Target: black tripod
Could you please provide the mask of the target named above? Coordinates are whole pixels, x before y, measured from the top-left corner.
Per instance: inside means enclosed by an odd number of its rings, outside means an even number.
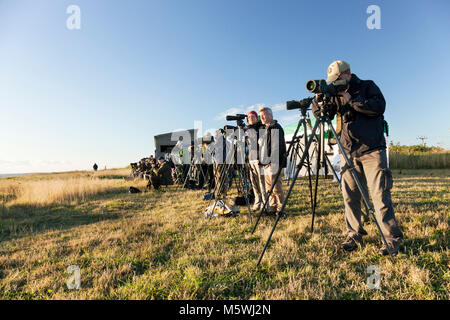
[[[309,187],[311,199],[311,207],[314,211],[314,206],[312,190],[311,167],[309,157],[309,145],[307,146],[308,137],[307,132],[307,123],[306,119],[307,115],[307,111],[312,101],[312,98],[306,98],[295,104],[294,107],[289,108],[289,101],[287,107],[288,111],[294,108],[299,108],[301,113],[301,118],[297,126],[287,152],[288,155],[300,155],[299,150],[303,151],[302,155],[306,155],[306,166],[308,171],[308,175]],[[259,221],[266,210],[270,197],[275,187],[275,183],[273,183],[270,190],[267,192],[265,200],[262,208],[258,216],[252,231],[254,233],[259,222]],[[283,168],[279,167],[274,181],[277,181],[280,177]],[[301,143],[302,137],[305,145],[305,150],[302,150]],[[303,127],[303,134],[301,137],[299,134],[300,127]],[[305,165],[304,161],[301,163],[299,163],[300,169]],[[296,172],[295,179],[298,174],[297,170]],[[281,216],[280,212],[277,216]]]
[[[239,186],[245,185],[249,186],[249,179],[247,175],[245,160],[245,151],[238,152],[238,141],[242,141],[243,137],[239,134],[243,132],[243,128],[238,128],[238,137],[236,137],[232,143],[233,151],[228,153],[226,158],[225,164],[221,164],[216,167],[219,171],[219,177],[215,184],[213,194],[209,200],[208,209],[212,200],[216,199],[208,216],[210,220],[214,213],[214,210],[218,201],[221,201],[226,189],[228,188],[229,181],[234,179],[238,194],[240,193]],[[252,223],[252,218],[248,193],[244,190],[243,194],[245,199],[249,214],[250,223]],[[235,179],[233,176],[234,160],[236,160],[236,167],[238,175]],[[226,139],[225,134],[222,139]],[[247,188],[248,191],[251,188]]]
[[[311,232],[315,231],[314,230],[314,222],[315,214],[317,206],[317,193],[319,181],[319,173],[322,167],[324,170],[324,177],[326,180],[330,168],[338,183],[339,187],[342,192],[341,180],[330,160],[326,154],[325,145],[325,124],[323,121],[319,126],[319,136],[311,134],[311,138],[314,139],[315,148],[313,150],[312,156],[317,152],[316,167],[316,174],[314,186],[314,194],[312,194],[312,188],[310,182],[310,190],[312,205],[312,213]],[[369,221],[369,209],[364,201],[362,201],[365,208],[366,213],[362,212],[364,218],[364,222]],[[306,122],[312,133],[313,129],[309,116],[306,121]],[[307,173],[311,176],[311,171]],[[328,135],[331,131],[331,128],[328,132]],[[306,161],[309,161],[307,156]]]
[[[363,200],[371,215],[376,225],[393,262],[394,259],[389,246],[383,233],[376,219],[374,207],[370,203],[368,195],[360,182],[353,165],[345,151],[343,146],[328,116],[324,114],[323,109],[326,102],[325,98],[318,102],[321,111],[321,115],[317,120],[312,131],[311,137],[308,141],[305,147],[306,151],[309,149],[320,126],[323,131],[323,125],[326,123],[332,132],[337,141],[339,148],[348,168],[350,171],[355,182],[362,196]],[[293,180],[289,188],[285,199],[282,205],[280,212],[284,212],[287,203],[299,173],[309,152],[304,152],[295,172]],[[274,224],[257,263],[257,267],[260,264],[275,229],[282,215],[278,214]],[[318,174],[315,179],[318,180]],[[313,218],[313,224],[314,222],[314,216]],[[317,184],[316,189],[317,191]]]
[[[307,106],[304,107],[301,107],[302,116],[298,126],[303,126],[304,130],[304,134],[300,136],[295,135],[290,142],[294,144],[288,153],[289,164],[286,171],[288,176],[287,185],[290,185],[291,179],[294,175],[297,162],[297,159],[301,159],[303,153],[307,152],[306,159],[303,166],[307,168],[307,172],[309,184],[309,188],[311,200],[311,205],[313,220],[315,215],[315,210],[317,206],[317,190],[319,173],[322,166],[324,169],[325,179],[328,175],[328,168],[332,169],[333,174],[340,183],[340,179],[331,163],[329,159],[325,154],[324,141],[324,131],[321,129],[319,137],[315,136],[311,136],[314,140],[314,147],[311,156],[308,149],[303,150],[302,145],[306,147],[307,141],[307,127],[312,131],[311,121],[308,115],[306,118]],[[316,178],[315,185],[313,188],[311,177],[312,173],[311,166],[310,157],[313,158],[316,153],[317,155],[316,170]],[[313,222],[310,230],[313,232]],[[267,194],[270,196],[271,192]],[[314,194],[312,193],[314,188]]]
[[[307,154],[303,166],[307,168],[307,172],[309,184],[309,189],[311,201],[312,218],[311,229],[312,233],[314,230],[314,225],[315,211],[317,207],[317,193],[320,169],[324,168],[324,179],[328,177],[329,168],[339,184],[339,188],[341,188],[341,180],[330,160],[326,154],[325,147],[325,131],[324,124],[321,124],[319,128],[320,130],[319,135],[310,135],[313,140],[314,147],[311,154]],[[303,153],[308,151],[304,148],[307,143],[307,127],[312,132],[313,129],[310,118],[306,113],[309,110],[307,106],[301,106],[301,117],[297,128],[303,127],[304,134],[298,136],[298,130],[296,130],[292,139],[287,143],[293,146],[287,150],[288,159],[287,174],[288,175],[287,184],[289,186],[294,175],[295,169],[299,159],[301,159]],[[316,174],[314,186],[312,183],[311,177],[313,173],[311,169],[311,163],[310,158],[314,158],[316,154]],[[363,204],[367,213],[363,212],[364,222],[369,221],[368,209],[364,201]],[[267,194],[268,198],[273,190],[273,187]],[[254,232],[258,222],[257,221],[252,232]]]
[[[200,180],[203,176],[203,181],[206,181],[206,177],[201,164],[194,164],[192,161],[189,167],[188,172],[187,172],[185,180],[181,189],[185,189],[188,180],[191,181],[195,181],[198,185]]]

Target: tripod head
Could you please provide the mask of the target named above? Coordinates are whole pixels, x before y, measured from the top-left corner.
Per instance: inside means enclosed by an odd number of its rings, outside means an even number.
[[[333,96],[328,93],[318,93],[317,95],[316,93],[316,98],[317,104],[320,110],[320,113],[322,117],[333,118],[332,114],[336,112],[337,105],[331,103],[331,99]]]

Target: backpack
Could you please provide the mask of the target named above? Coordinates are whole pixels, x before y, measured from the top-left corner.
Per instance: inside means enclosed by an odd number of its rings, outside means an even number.
[[[130,194],[137,193],[141,193],[141,191],[137,188],[130,186],[129,191]]]

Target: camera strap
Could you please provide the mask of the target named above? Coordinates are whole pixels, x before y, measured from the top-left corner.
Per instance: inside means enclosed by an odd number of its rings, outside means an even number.
[[[342,129],[342,118],[339,112],[337,112],[336,115],[337,122],[336,125],[336,132],[339,136]],[[336,99],[337,103],[337,110],[341,110],[341,106],[342,107],[340,99]]]

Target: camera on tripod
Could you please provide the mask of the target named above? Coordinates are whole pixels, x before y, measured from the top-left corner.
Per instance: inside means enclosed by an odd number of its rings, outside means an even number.
[[[243,121],[247,116],[248,115],[243,114],[236,114],[235,116],[231,115],[226,116],[226,120],[229,121],[236,121],[238,127],[244,127],[245,125]]]
[[[239,127],[230,125],[225,125],[223,129],[220,129],[223,134],[226,134],[226,131],[229,130],[233,130],[233,131],[237,129]]]
[[[312,93],[316,93],[317,101],[322,102],[322,106],[321,106],[323,113],[333,119],[333,113],[337,112],[336,108],[339,108],[335,103],[328,103],[332,100],[331,97],[335,97],[339,94],[337,93],[347,90],[349,86],[349,82],[346,80],[336,80],[327,85],[326,80],[309,80],[306,84],[306,89]],[[349,107],[340,108],[340,114],[344,123],[352,122],[355,118],[355,114]]]
[[[332,82],[329,85],[325,80],[321,79],[323,80],[311,80],[307,81],[306,86],[307,91],[318,94],[318,93],[322,93],[326,95],[336,96],[339,92],[347,90],[349,84],[347,80],[336,80]]]
[[[308,109],[312,102],[314,98],[310,97],[311,98],[305,98],[299,101],[295,100],[289,101],[286,102],[286,108],[287,110],[302,109],[300,110],[306,109],[304,110]]]
[[[235,116],[231,115],[226,116],[226,120],[229,121],[243,120],[244,119],[247,117],[245,114],[236,114]]]

